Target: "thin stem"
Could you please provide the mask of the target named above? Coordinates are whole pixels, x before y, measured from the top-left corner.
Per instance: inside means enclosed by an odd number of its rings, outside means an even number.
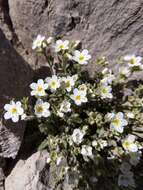
[[[48,56],[47,55],[45,50],[41,51],[43,52],[43,54],[45,57],[50,69],[51,75],[55,74],[55,71],[53,67],[55,65],[51,65],[53,64],[51,63]]]

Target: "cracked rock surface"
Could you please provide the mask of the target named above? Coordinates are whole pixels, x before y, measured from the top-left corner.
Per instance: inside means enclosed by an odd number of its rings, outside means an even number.
[[[0,110],[3,110],[3,107],[5,103],[9,103],[9,101],[13,98],[19,99],[28,94],[27,87],[31,79],[32,75],[32,71],[29,66],[17,52],[5,37],[2,31],[0,29]],[[20,147],[24,132],[24,128],[25,124],[23,122],[15,124],[11,122],[0,122],[0,156],[3,157],[15,157]]]
[[[46,151],[42,152],[43,153],[38,152],[34,154],[27,160],[19,160],[15,167],[11,173],[7,178],[5,182],[5,190],[51,190],[45,187],[44,188],[44,183],[42,186],[42,184],[39,179],[40,179],[40,172],[44,169],[46,165],[46,161],[48,154]]]
[[[103,0],[41,0],[37,1],[33,0],[9,0],[9,11],[11,19],[15,32],[25,48],[30,52],[31,45],[33,37],[34,37],[39,33],[47,36],[52,35],[56,36],[59,35],[64,36],[67,38],[76,40],[77,39],[83,41],[83,46],[89,49],[94,56],[108,56],[111,60],[117,56],[126,54],[127,53],[142,53],[143,51],[142,45],[143,35],[143,1],[139,0],[129,1],[131,0],[109,0],[111,1]],[[91,71],[95,69],[95,65],[93,63],[92,66],[89,66]]]
[[[72,190],[72,186],[66,182],[68,181],[66,179],[63,183],[56,185],[58,177],[59,177],[61,170],[62,172],[62,166],[66,163],[61,163],[57,168],[53,167],[49,167],[49,165],[47,163],[47,159],[49,155],[47,151],[41,151],[43,152],[38,152],[33,154],[31,157],[26,160],[19,160],[9,176],[6,178],[5,183],[5,190]]]

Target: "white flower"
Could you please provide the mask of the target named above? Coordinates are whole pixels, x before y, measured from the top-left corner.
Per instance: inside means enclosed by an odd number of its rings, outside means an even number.
[[[135,138],[137,138],[133,135],[129,135],[123,140],[122,145],[125,150],[129,152],[137,152],[138,150],[138,148],[136,144],[135,143]]]
[[[142,62],[141,64],[142,58],[140,56],[130,55],[126,55],[124,58],[124,60],[128,62],[128,66],[131,67],[137,66],[141,66]]]
[[[108,146],[108,144],[106,140],[102,140],[102,139],[98,141],[98,142],[100,146],[102,150],[103,148]]]
[[[56,75],[51,76],[53,77],[47,77],[45,80],[47,83],[51,91],[52,92],[56,91],[60,86],[60,81]]]
[[[48,84],[43,82],[45,81],[41,79],[40,79],[36,82],[38,83],[32,83],[30,86],[31,90],[32,88],[31,95],[32,96],[37,96],[41,97],[46,95],[45,89],[46,90],[48,88]]]
[[[18,122],[19,121],[19,117],[23,115],[24,113],[24,109],[23,109],[20,101],[14,102],[15,101],[11,101],[10,104],[5,104],[4,109],[6,112],[4,115],[4,119],[6,120],[10,119],[14,122]]]
[[[78,78],[78,74],[75,74],[72,76],[75,82],[76,82]]]
[[[69,49],[69,41],[67,40],[63,41],[61,40],[57,40],[55,46],[55,50],[56,52],[60,52],[60,51]]]
[[[126,115],[128,118],[132,119],[136,116],[131,112],[127,112]]]
[[[21,120],[25,120],[27,117],[27,116],[24,112],[21,116]]]
[[[124,114],[121,112],[119,112],[116,114],[115,115],[112,119],[111,121],[110,128],[115,130],[116,131],[120,133],[123,133],[124,127],[125,126],[128,124],[127,120],[124,119]]]
[[[74,129],[72,136],[72,139],[74,143],[78,145],[83,141],[83,139],[84,135],[86,134],[79,129]]]
[[[64,117],[64,113],[59,111],[58,109],[57,114],[57,116],[60,116],[58,117],[63,118]]]
[[[138,152],[130,152],[130,160],[129,160],[132,165],[135,166],[139,163],[142,155],[142,152],[140,151]]]
[[[125,77],[129,77],[131,73],[130,69],[127,67],[119,67],[119,73],[121,76],[122,78],[122,76]]]
[[[60,80],[62,80],[62,83],[63,81],[65,85],[65,89],[69,92],[70,92],[75,84],[75,80],[76,82],[75,77],[76,76],[66,76],[68,77],[64,77]]]
[[[91,58],[91,56],[88,51],[88,50],[85,49],[81,52],[77,50],[75,50],[73,58],[73,60],[77,62],[82,65],[84,65],[88,64],[88,62]]]
[[[84,84],[80,84],[82,85],[79,85],[78,89],[85,92],[86,94],[87,90],[87,86]]]
[[[71,99],[74,100],[75,104],[77,105],[81,105],[83,103],[87,102],[87,100],[86,93],[83,91],[77,89],[77,88],[75,89],[74,90],[72,96],[71,94]]]
[[[36,104],[34,108],[35,112],[35,114],[38,118],[45,117],[49,117],[50,115],[50,111],[49,110],[50,104],[47,102],[43,102],[43,100],[39,99],[36,101]]]
[[[120,167],[120,171],[121,170],[123,174],[125,174],[129,172],[130,172],[131,168],[131,165],[127,162],[123,162]]]
[[[103,85],[102,84],[99,88],[99,93],[102,99],[107,99],[105,98],[112,99],[113,98],[112,91],[112,90],[111,86]]]
[[[92,145],[93,147],[97,147],[98,144],[96,140],[94,140],[93,142],[92,140]]]
[[[85,161],[88,161],[88,157],[91,158],[93,158],[92,147],[87,145],[82,145],[81,153]]]
[[[115,78],[115,77],[112,73],[112,71],[107,68],[105,68],[102,72],[102,73],[104,76],[105,77],[101,80],[101,84],[106,85],[111,84]]]
[[[119,175],[118,180],[118,185],[120,186],[129,187],[127,186],[135,187],[135,182],[133,177],[133,173],[131,172],[126,173],[128,174],[123,174]]]
[[[53,37],[50,37],[46,40],[47,44],[51,44],[53,40]]]
[[[65,100],[61,103],[60,108],[57,113],[59,116],[59,117],[63,117],[64,116],[64,112],[65,113],[71,112],[71,108],[69,107],[71,107],[71,103],[69,101]]]
[[[71,112],[71,108],[69,107],[71,107],[71,103],[69,101],[65,100],[64,100],[61,105],[60,107],[60,111],[64,113],[66,113]]]
[[[39,35],[37,37],[33,42],[32,48],[33,50],[38,49],[36,50],[41,50],[42,46],[43,48],[47,46],[46,45],[45,42],[44,44],[45,38],[46,37]]]

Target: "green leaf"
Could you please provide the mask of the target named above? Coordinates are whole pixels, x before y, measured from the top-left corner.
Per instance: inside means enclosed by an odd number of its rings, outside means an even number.
[[[46,139],[39,145],[38,150],[42,150],[46,148],[47,146],[48,148],[48,140]]]

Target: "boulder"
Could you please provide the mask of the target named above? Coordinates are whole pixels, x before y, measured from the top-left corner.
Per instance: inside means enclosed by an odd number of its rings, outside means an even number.
[[[73,173],[65,177],[64,181],[63,182],[59,180],[59,176],[62,175],[62,169],[63,165],[65,168],[66,164],[66,160],[64,158],[63,161],[57,166],[55,166],[51,164],[49,165],[47,162],[47,158],[49,158],[49,154],[45,149],[44,151],[35,153],[30,157],[26,160],[19,160],[10,174],[6,179],[5,182],[5,190],[70,190],[74,189],[74,186],[76,183],[78,176],[73,174]]]
[[[6,178],[5,185],[5,190],[49,190],[51,189],[47,187],[47,188],[39,181],[40,177],[40,173],[44,168],[46,165],[46,160],[48,156],[48,154],[46,151],[42,152],[43,153],[38,152],[34,154],[28,159],[26,161],[22,160],[19,160],[9,176]]]
[[[56,36],[65,36],[65,38],[76,40],[80,40],[83,42],[83,46],[89,49],[93,55],[93,59],[97,56],[107,56],[111,60],[115,58],[116,56],[120,56],[129,53],[143,54],[142,42],[143,38],[142,34],[143,30],[143,2],[139,0],[130,1],[130,0],[123,1],[121,0],[90,0],[86,1],[80,0],[41,0],[37,1],[33,0],[9,0],[9,10],[10,16],[15,32],[25,48],[29,53],[31,50],[31,44],[34,37],[39,33],[47,36],[51,35]],[[91,71],[95,69],[95,64],[92,64],[92,66],[89,66]],[[31,64],[36,64],[36,61]]]
[[[19,100],[24,96],[28,95],[28,87],[32,77],[32,70],[30,67],[24,60],[16,51],[5,37],[2,31],[0,29],[0,107],[1,113],[0,118],[3,118],[3,107],[5,103],[9,103],[11,99],[16,98],[16,100]],[[23,136],[25,127],[25,123],[24,122],[20,122],[16,124],[15,124],[11,122],[6,122],[3,120],[4,121],[0,121],[0,156],[3,157],[14,157],[16,156],[22,141]]]

